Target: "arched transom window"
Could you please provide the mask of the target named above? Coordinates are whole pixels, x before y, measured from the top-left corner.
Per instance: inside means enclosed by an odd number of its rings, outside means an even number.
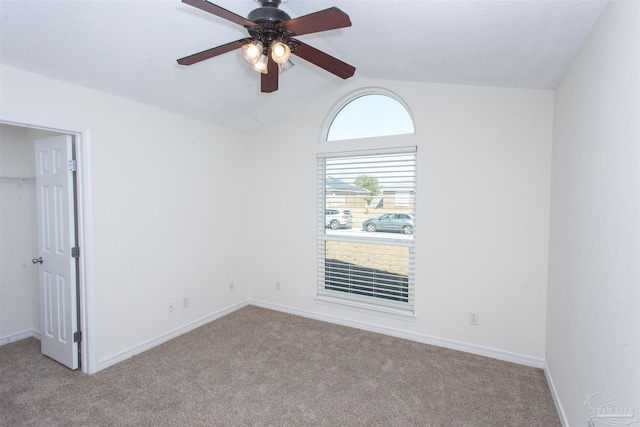
[[[327,134],[326,141],[334,141],[415,133],[413,120],[406,106],[393,96],[380,93],[368,93],[356,97],[349,101],[338,110],[330,124]]]

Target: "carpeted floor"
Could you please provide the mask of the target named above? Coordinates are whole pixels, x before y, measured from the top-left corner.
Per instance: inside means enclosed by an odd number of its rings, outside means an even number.
[[[39,341],[31,338],[0,347],[0,426],[204,426],[222,425],[325,426],[539,426],[561,426],[542,370],[422,344],[255,307],[249,306],[94,375],[69,370],[39,353]]]

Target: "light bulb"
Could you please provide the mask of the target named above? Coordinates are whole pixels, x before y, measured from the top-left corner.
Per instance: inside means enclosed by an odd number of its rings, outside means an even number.
[[[271,56],[274,61],[279,64],[282,64],[288,61],[290,57],[291,51],[288,45],[279,41],[271,45]]]
[[[243,45],[242,48],[244,58],[252,65],[256,63],[259,60],[260,56],[263,52],[263,44],[259,41],[254,41],[254,42]]]
[[[252,68],[256,71],[257,71],[263,74],[268,74],[268,58],[266,55],[262,54],[254,64],[252,64]]]

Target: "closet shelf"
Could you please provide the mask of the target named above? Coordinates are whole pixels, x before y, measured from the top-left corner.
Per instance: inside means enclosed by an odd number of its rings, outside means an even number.
[[[21,184],[23,183],[27,183],[34,182],[36,178],[22,177],[21,177],[0,176],[0,182],[17,182]]]

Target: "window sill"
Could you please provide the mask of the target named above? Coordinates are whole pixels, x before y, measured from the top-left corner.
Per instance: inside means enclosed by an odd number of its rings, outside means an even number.
[[[402,320],[410,321],[414,321],[416,317],[413,310],[402,309],[367,303],[344,298],[334,297],[327,295],[316,295],[315,298],[316,302],[320,304],[336,307],[342,307],[361,312],[375,314]]]

